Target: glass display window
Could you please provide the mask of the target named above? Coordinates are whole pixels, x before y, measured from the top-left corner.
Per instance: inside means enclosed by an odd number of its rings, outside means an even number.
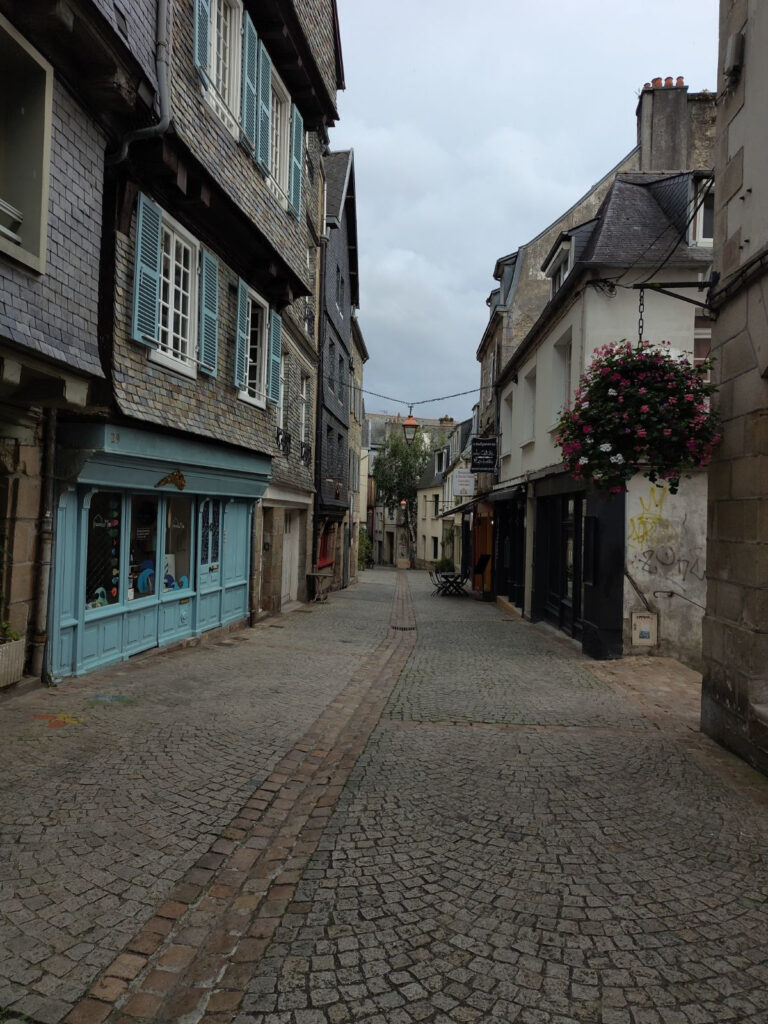
[[[92,494],[88,515],[85,601],[88,608],[98,608],[118,603],[120,599],[121,530],[123,506],[122,495],[118,492],[103,491]]]
[[[150,495],[137,495],[130,498],[130,526],[129,539],[130,549],[129,572],[127,600],[132,600],[149,596],[155,593],[157,588],[158,497]]]
[[[163,581],[163,591],[168,591],[189,589],[194,586],[192,557],[193,515],[193,498],[180,495],[166,498],[165,521],[165,547]]]

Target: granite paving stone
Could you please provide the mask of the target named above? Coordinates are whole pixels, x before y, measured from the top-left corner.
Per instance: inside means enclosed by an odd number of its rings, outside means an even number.
[[[531,1024],[768,1024],[768,782],[696,732],[692,675],[668,659],[642,658],[595,666],[563,635],[471,598],[432,598],[427,574],[377,569],[325,603],[189,649],[156,655],[2,705],[0,739],[16,770],[0,787],[0,1007],[41,1024],[199,1024],[382,1024],[488,1022]],[[51,731],[39,716],[56,710],[68,723]]]

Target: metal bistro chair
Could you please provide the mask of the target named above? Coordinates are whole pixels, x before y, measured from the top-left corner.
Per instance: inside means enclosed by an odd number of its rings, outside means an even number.
[[[435,596],[443,591],[445,584],[436,571],[430,571],[427,572],[434,589],[431,596]]]

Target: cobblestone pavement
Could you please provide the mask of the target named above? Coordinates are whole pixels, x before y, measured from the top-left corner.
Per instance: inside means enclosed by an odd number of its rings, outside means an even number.
[[[198,1024],[386,1024],[518,1021],[524,1024],[694,1024],[768,1021],[768,783],[694,731],[690,683],[666,660],[591,666],[568,640],[470,599],[431,598],[426,574],[377,571],[321,607],[201,648],[152,658],[0,708],[7,790],[2,796],[0,1002],[47,1024],[125,1024],[150,1020]]]

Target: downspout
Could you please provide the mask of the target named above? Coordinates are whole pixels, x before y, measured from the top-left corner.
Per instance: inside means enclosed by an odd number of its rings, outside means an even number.
[[[39,527],[39,580],[35,614],[35,622],[30,657],[30,666],[31,674],[40,678],[45,685],[53,685],[47,663],[46,650],[48,643],[48,634],[47,630],[52,556],[53,529],[54,479],[54,463],[56,439],[57,414],[55,409],[46,409],[44,415],[44,453],[42,471],[42,494]]]
[[[114,166],[124,161],[128,154],[129,146],[135,141],[162,136],[168,129],[171,119],[170,90],[170,32],[168,26],[168,15],[169,5],[168,0],[157,0],[156,41],[156,51],[155,58],[157,78],[160,120],[154,125],[129,132],[123,139],[119,151],[115,154],[106,156],[107,165]]]
[[[324,442],[321,431],[324,388],[323,380],[324,364],[324,341],[326,332],[325,313],[325,293],[327,250],[327,235],[323,234],[320,238],[320,261],[318,287],[318,313],[319,319],[318,342],[318,378],[316,392],[315,467],[314,523],[312,533],[312,571],[317,564],[319,535],[318,530],[322,492],[322,467],[321,462],[323,450],[321,446]]]

